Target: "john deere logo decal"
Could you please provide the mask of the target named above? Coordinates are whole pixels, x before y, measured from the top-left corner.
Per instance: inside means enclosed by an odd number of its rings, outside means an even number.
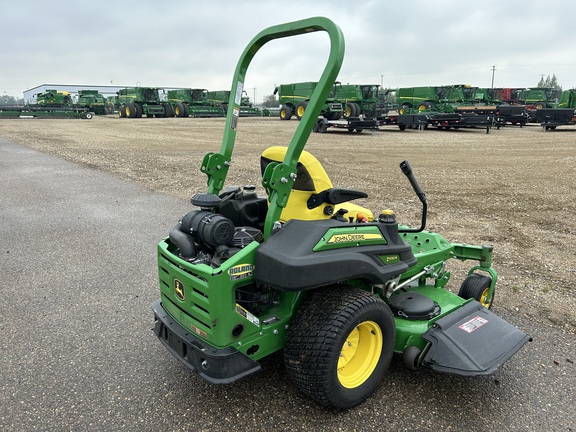
[[[332,237],[328,240],[328,244],[340,243],[355,242],[363,242],[369,240],[378,240],[382,238],[381,234],[362,233],[356,234],[358,233],[348,233],[344,234],[338,234],[332,235]]]
[[[184,287],[183,283],[180,280],[176,279],[174,281],[174,291],[175,295],[179,300],[184,301],[185,299],[185,294]]]

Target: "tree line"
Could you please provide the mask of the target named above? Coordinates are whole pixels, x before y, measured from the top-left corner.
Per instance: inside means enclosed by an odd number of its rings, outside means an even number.
[[[25,99],[21,98],[18,99],[13,96],[5,95],[0,95],[0,105],[24,105],[24,100]]]

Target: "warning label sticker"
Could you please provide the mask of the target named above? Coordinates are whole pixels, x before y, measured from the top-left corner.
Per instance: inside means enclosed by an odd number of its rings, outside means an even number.
[[[242,316],[253,324],[257,326],[260,326],[260,322],[258,318],[252,314],[240,305],[236,304],[236,312]]]
[[[237,85],[237,88],[235,96],[235,104],[237,105],[241,105],[241,100],[243,92],[243,83],[239,81]]]
[[[459,326],[459,328],[469,333],[473,332],[487,323],[488,323],[488,320],[479,316],[477,316],[472,319],[466,322]]]
[[[238,119],[240,111],[240,110],[238,107],[234,106],[233,109],[233,114],[230,126],[232,130],[236,130],[237,128]]]

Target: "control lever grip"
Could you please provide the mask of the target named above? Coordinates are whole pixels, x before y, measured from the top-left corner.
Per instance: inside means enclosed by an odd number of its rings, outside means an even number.
[[[420,200],[423,204],[426,200],[426,196],[415,177],[412,171],[412,168],[408,160],[405,160],[399,164],[402,171],[407,177],[413,189]]]

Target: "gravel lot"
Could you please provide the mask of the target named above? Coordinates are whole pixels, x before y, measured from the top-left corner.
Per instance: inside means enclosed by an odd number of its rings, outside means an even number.
[[[404,158],[410,161],[429,201],[428,229],[439,231],[451,241],[478,244],[493,244],[495,249],[494,265],[500,275],[496,301],[498,306],[571,332],[576,332],[575,309],[576,251],[576,126],[566,126],[545,133],[538,126],[494,128],[489,135],[482,129],[403,131],[390,127],[375,132],[353,133],[335,131],[324,134],[312,134],[306,148],[321,161],[335,186],[358,189],[369,193],[369,198],[357,202],[377,212],[384,208],[394,208],[400,222],[418,225],[420,216],[420,204],[397,166]],[[0,121],[0,136],[83,165],[109,172],[154,190],[186,200],[197,191],[204,191],[206,178],[198,169],[205,152],[219,150],[224,127],[224,119],[119,119],[113,115],[86,120],[51,120],[17,119]],[[288,144],[298,124],[295,120],[283,122],[275,118],[241,118],[239,124],[235,150],[227,185],[260,184],[259,155],[266,146]],[[456,263],[452,288],[457,290],[460,276],[469,266]]]

